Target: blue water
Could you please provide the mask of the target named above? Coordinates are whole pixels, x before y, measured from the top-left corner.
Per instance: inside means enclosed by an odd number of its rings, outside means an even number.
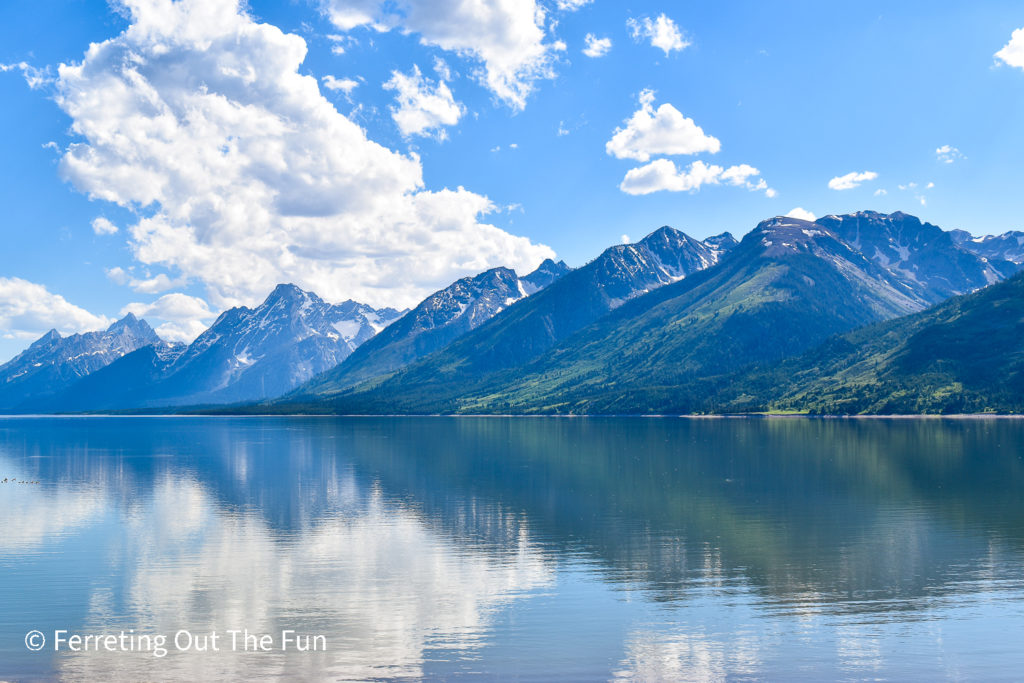
[[[411,418],[0,418],[0,505],[0,680],[673,680],[1020,680],[1024,662],[1024,420],[938,420]],[[157,657],[152,649],[54,648],[55,630],[83,636],[128,633],[153,637],[187,631],[197,643]],[[245,630],[271,638],[267,652],[231,647],[228,632]],[[283,630],[322,638],[323,649],[281,649]],[[48,640],[38,653],[27,649],[24,637],[36,629]],[[197,651],[199,637],[220,636],[219,650]]]

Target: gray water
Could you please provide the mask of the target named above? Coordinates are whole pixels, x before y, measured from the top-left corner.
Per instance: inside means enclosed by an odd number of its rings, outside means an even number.
[[[1024,669],[1024,420],[957,420],[352,418],[95,418],[0,418],[0,505],[0,680],[582,680],[1019,680]],[[167,636],[167,655],[142,647],[54,648],[54,633]],[[247,650],[229,631],[268,636],[267,651]],[[301,652],[281,636],[285,630],[322,638]],[[38,653],[26,648],[26,633],[36,629],[47,639]],[[195,651],[210,633],[219,633],[218,649]]]

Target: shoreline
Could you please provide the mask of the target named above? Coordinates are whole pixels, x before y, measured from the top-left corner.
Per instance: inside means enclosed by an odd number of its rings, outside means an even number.
[[[79,413],[75,414],[0,414],[0,419],[45,419],[62,418],[71,419],[94,418],[309,418],[522,418],[530,419],[547,418],[574,419],[588,418],[671,419],[711,420],[730,419],[754,419],[875,420],[902,420],[925,419],[952,420],[1004,419],[1014,420],[1024,419],[1024,414],[1011,413],[935,414],[870,414],[842,415],[790,413],[708,414],[485,414],[389,414],[253,413],[224,414],[182,413],[121,414],[114,413]]]

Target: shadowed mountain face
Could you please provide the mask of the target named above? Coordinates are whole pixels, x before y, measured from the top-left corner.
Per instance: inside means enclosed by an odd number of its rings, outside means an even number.
[[[847,243],[889,271],[929,304],[936,303],[952,296],[974,290],[1004,279],[1017,271],[1018,267],[993,249],[986,255],[966,248],[963,242],[958,245],[954,235],[915,217],[898,212],[889,215],[867,211],[845,216],[826,216],[815,221],[830,230]]]
[[[1024,231],[1010,231],[998,236],[973,237],[970,233],[960,230],[954,230],[949,233],[955,243],[963,249],[992,260],[1005,260],[1019,265],[1024,263]]]
[[[0,368],[0,410],[15,409],[26,403],[33,403],[64,389],[85,376],[142,347],[153,345],[168,347],[145,321],[137,319],[133,314],[129,314],[105,330],[62,337],[56,330],[52,330],[35,342],[30,347]]]
[[[664,227],[636,243],[611,247],[590,263],[568,273],[544,289],[515,304],[469,334],[462,335],[438,354],[436,362],[442,365],[453,363],[459,367],[459,381],[496,370],[516,366],[542,353],[562,339],[627,302],[713,265],[736,243],[728,232],[702,243],[675,229]],[[396,335],[406,322],[404,318],[387,337],[380,337],[335,371],[296,392],[294,396],[331,396],[375,376],[379,380],[396,365],[384,354],[393,353],[385,341],[394,331]],[[410,357],[422,358],[427,355],[418,351],[401,357],[404,365]],[[452,378],[452,374],[442,370],[441,377]],[[430,352],[443,347],[432,343]]]
[[[833,414],[866,413],[941,413],[1024,412],[1024,273],[966,296],[955,298],[920,313],[850,332],[781,365],[735,378],[718,397],[720,408],[730,411],[766,409],[806,411]]]
[[[682,407],[677,400],[681,393],[689,406],[694,398],[689,389],[696,382],[709,383],[747,367],[776,362],[807,350],[832,335],[875,322],[914,313],[947,296],[975,289],[1004,276],[991,262],[958,248],[943,231],[907,216],[863,213],[811,222],[781,217],[761,223],[717,265],[602,314],[532,355],[517,353],[523,338],[498,327],[515,309],[369,392],[339,398],[333,409],[342,411],[583,412],[660,412]],[[557,290],[553,287],[529,303],[536,306]],[[519,343],[510,353],[503,345],[511,338]],[[559,283],[569,288],[575,272]],[[561,322],[553,315],[549,327]]]
[[[443,347],[486,322],[512,304],[543,289],[569,271],[564,262],[556,263],[548,259],[529,275],[521,278],[509,268],[495,268],[475,276],[462,279],[428,297],[411,311],[359,349],[338,367],[315,378],[294,393],[299,394],[333,393],[374,378],[382,378]]]
[[[189,346],[176,353],[160,353],[158,349],[145,348],[127,356],[65,392],[54,404],[60,410],[135,408],[256,400],[281,395],[319,372],[336,365],[362,343],[402,314],[394,309],[376,309],[350,300],[338,305],[327,304],[316,295],[292,285],[279,285],[260,306],[253,309],[238,307],[225,312]]]

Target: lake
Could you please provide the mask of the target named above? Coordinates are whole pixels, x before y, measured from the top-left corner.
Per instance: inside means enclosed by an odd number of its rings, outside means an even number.
[[[78,418],[0,418],[0,507],[0,680],[673,680],[1020,680],[1024,661],[1024,421],[995,419],[891,420],[575,418],[274,418],[86,417]]]

